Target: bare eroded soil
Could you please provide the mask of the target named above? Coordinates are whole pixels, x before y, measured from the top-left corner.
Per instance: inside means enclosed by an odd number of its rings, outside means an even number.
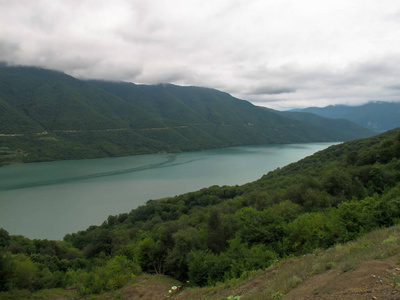
[[[397,261],[398,257],[396,256],[388,259],[368,261],[363,263],[356,269],[345,273],[337,269],[330,270],[322,274],[311,277],[299,285],[285,296],[282,298],[287,300],[296,299],[302,300],[309,299],[365,299],[400,299],[400,267]]]

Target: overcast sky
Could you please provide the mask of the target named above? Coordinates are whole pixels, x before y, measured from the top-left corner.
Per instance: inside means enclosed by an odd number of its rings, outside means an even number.
[[[0,0],[0,60],[13,64],[32,65],[59,70],[78,78],[118,80],[149,84],[160,83],[204,86],[219,89],[256,104],[276,109],[284,109],[335,104],[357,105],[373,100],[400,101],[400,0],[394,0],[229,0],[51,0]]]

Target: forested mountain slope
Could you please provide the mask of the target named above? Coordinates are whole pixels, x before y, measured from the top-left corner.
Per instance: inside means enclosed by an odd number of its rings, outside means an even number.
[[[79,80],[59,72],[29,67],[12,67],[0,66],[0,165],[9,163],[102,157],[161,152],[187,151],[240,145],[329,141],[339,141],[368,136],[373,133],[359,132],[349,137],[350,128],[340,131],[325,127],[315,126],[296,120],[285,118],[273,112],[259,108],[246,101],[237,99],[226,93],[211,89],[195,87],[182,87],[171,85],[137,85],[130,83],[120,83]]]
[[[335,120],[313,116],[319,120],[311,123],[309,116],[295,118],[291,115],[304,115],[306,114],[287,113],[254,106],[246,101],[236,99],[224,92],[211,89],[196,87],[182,87],[166,84],[154,86],[137,85],[130,83],[123,83],[96,81],[91,81],[90,83],[116,95],[129,102],[143,107],[163,118],[169,123],[180,124],[202,122],[237,124],[247,123],[252,126],[259,124],[266,127],[272,128],[276,126],[280,131],[285,123],[289,126],[301,126],[301,130],[295,130],[295,134],[301,136],[306,135],[306,139],[320,138],[322,133],[326,134],[325,138],[332,139],[341,136],[341,141],[374,135],[371,131],[346,120]],[[236,103],[232,102],[234,98]]]
[[[288,258],[353,240],[376,228],[392,226],[400,221],[400,129],[366,139],[348,142],[330,147],[298,162],[268,173],[255,182],[239,186],[212,187],[166,199],[152,200],[128,213],[110,217],[100,226],[91,226],[87,230],[66,235],[63,241],[32,240],[19,236],[9,236],[5,229],[0,230],[1,264],[0,285],[1,290],[23,289],[36,290],[52,287],[77,287],[80,294],[85,295],[114,291],[135,279],[135,275],[146,273],[166,274],[194,286],[209,286],[232,279],[245,278],[250,271],[266,268]]]
[[[287,118],[292,119],[311,125],[319,127],[327,128],[341,133],[344,132],[347,136],[346,140],[350,140],[362,137],[367,137],[372,135],[371,130],[363,126],[357,124],[349,120],[345,119],[338,119],[326,117],[322,117],[318,114],[306,112],[288,111],[278,111],[267,109]]]
[[[400,125],[400,102],[385,102],[377,101],[358,106],[334,105],[320,108],[316,107],[305,108],[299,111],[313,113],[324,117],[338,119],[346,119],[377,132],[381,132],[399,127]]]

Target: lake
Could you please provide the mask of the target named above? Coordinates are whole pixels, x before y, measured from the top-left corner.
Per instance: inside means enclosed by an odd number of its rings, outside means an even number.
[[[172,196],[214,185],[239,185],[256,180],[270,171],[296,161],[336,143],[310,143],[306,144],[296,144],[235,147],[194,152],[142,155],[125,157],[36,163],[0,167],[0,225],[11,234],[23,235],[30,238],[50,239],[61,240],[65,234],[83,230],[92,225],[100,225],[108,216],[128,212],[149,200]]]

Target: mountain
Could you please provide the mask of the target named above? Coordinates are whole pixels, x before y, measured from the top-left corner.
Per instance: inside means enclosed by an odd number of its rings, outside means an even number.
[[[373,135],[373,131],[355,123],[346,119],[333,119],[326,117],[322,117],[318,115],[313,113],[292,111],[276,111],[269,109],[267,109],[282,116],[291,119],[303,122],[304,123],[315,126],[325,128],[336,131],[341,134],[345,134],[347,140],[355,139],[361,137],[367,137]]]
[[[31,67],[7,67],[3,65],[0,70],[0,165],[9,163],[118,156],[147,153],[189,151],[212,148],[254,144],[289,143],[327,141],[342,141],[372,135],[366,132],[349,136],[348,129],[340,130],[312,125],[265,110],[218,90],[198,87],[184,87],[167,84],[153,85],[138,85],[131,83],[95,81],[83,81],[59,72]]]
[[[360,106],[333,105],[321,108],[316,107],[312,107],[299,110],[298,111],[313,113],[328,118],[341,119],[347,119],[376,132],[382,132],[399,127],[400,127],[400,102],[371,102]]]

